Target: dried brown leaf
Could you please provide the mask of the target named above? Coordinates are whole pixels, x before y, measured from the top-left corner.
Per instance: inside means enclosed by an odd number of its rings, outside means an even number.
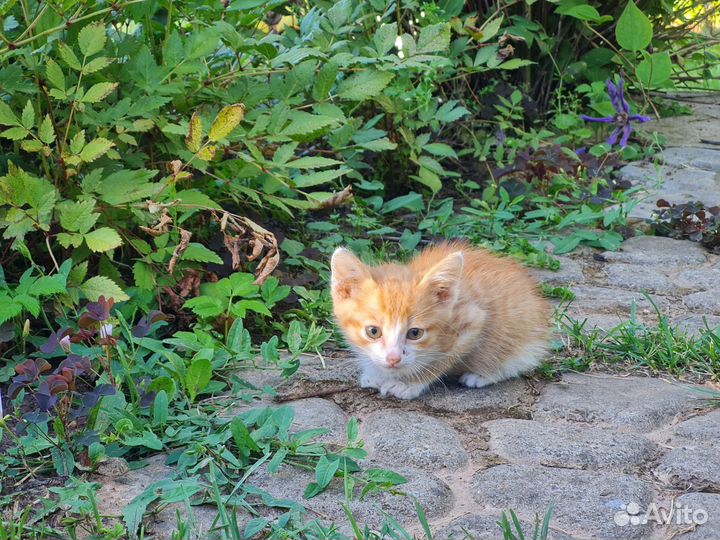
[[[168,272],[172,274],[178,261],[189,245],[192,233],[186,230],[181,228],[180,230],[181,238],[180,243],[176,247],[170,260],[168,264]]]

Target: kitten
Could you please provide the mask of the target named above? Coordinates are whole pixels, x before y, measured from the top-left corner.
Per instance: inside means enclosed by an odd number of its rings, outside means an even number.
[[[403,399],[415,399],[433,382],[443,377],[459,377],[459,382],[468,387],[482,387],[531,370],[537,366],[546,350],[549,336],[550,305],[540,296],[536,282],[522,266],[507,258],[501,258],[463,243],[445,243],[426,249],[407,264],[365,265],[346,248],[337,248],[331,259],[331,288],[335,316],[348,341],[359,354],[362,363],[361,386],[378,389],[382,395],[390,395]]]

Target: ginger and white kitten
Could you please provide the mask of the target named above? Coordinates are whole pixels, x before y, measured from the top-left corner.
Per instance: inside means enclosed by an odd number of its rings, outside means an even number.
[[[331,287],[335,316],[348,341],[359,354],[362,363],[361,386],[379,389],[380,393],[408,400],[417,397],[433,382],[443,377],[458,377],[460,383],[468,387],[482,387],[535,369],[546,350],[549,334],[550,305],[540,295],[535,281],[523,267],[508,258],[501,258],[462,243],[445,243],[426,249],[407,264],[366,265],[347,249],[339,248],[333,253]]]

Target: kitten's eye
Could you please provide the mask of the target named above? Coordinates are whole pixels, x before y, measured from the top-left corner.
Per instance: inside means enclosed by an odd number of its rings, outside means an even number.
[[[407,331],[406,337],[411,340],[417,340],[421,338],[424,334],[424,330],[419,328],[412,328]]]
[[[381,337],[382,333],[381,329],[379,327],[375,326],[367,326],[365,330],[368,337],[372,339],[377,339]]]

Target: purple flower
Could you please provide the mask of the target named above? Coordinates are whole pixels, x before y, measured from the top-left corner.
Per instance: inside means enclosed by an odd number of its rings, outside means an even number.
[[[626,148],[632,129],[631,121],[635,121],[641,123],[649,122],[650,117],[637,114],[633,115],[630,114],[630,107],[624,96],[624,79],[620,78],[619,84],[616,86],[609,78],[606,82],[609,96],[616,111],[614,115],[598,118],[585,115],[581,115],[582,119],[589,122],[608,123],[615,124],[615,128],[607,140],[606,143],[612,146],[620,139],[619,143],[621,148]]]

